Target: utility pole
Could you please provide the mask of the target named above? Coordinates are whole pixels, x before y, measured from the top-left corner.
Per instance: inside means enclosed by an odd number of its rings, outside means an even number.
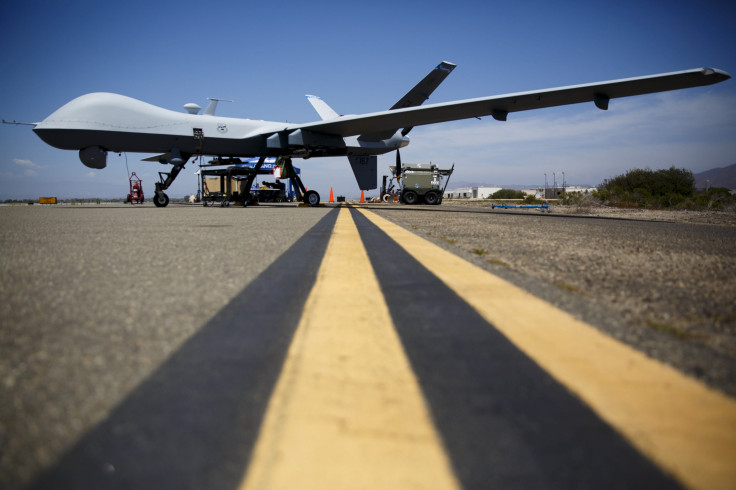
[[[544,198],[547,199],[547,190],[548,186],[547,175],[545,172],[544,177],[545,177],[544,192]]]
[[[562,174],[563,178],[562,187],[562,193],[564,194],[566,191],[566,189],[565,174],[563,170]]]

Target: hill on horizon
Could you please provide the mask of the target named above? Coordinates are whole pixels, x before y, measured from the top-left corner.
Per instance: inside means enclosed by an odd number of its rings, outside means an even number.
[[[695,174],[696,186],[699,189],[718,187],[728,188],[732,190],[736,188],[736,164],[734,164],[726,167],[716,168]]]

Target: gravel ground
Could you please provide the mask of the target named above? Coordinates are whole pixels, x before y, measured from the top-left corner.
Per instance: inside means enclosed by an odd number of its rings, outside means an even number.
[[[371,206],[372,210],[554,303],[623,341],[731,395],[736,395],[736,211],[716,212],[633,210],[598,207],[554,207],[550,214],[532,210],[491,210],[487,202],[444,202],[440,208],[399,206],[395,207]]]

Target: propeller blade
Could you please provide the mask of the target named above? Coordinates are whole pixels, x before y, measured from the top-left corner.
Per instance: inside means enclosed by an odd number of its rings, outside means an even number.
[[[397,148],[396,153],[396,173],[397,181],[399,181],[401,177],[402,170],[401,165],[401,159],[399,150]]]

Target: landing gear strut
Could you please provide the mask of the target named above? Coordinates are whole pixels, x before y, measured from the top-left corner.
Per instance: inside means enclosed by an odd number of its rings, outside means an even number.
[[[169,173],[163,172],[159,172],[160,182],[155,184],[155,194],[153,200],[156,207],[166,207],[169,203],[169,198],[165,192],[174,181],[184,167],[184,163],[179,165],[174,165]]]
[[[281,166],[281,177],[290,179],[295,190],[298,201],[302,201],[310,206],[315,207],[319,205],[320,201],[320,195],[315,191],[306,189],[301,180],[294,169],[290,158],[286,157],[280,157],[276,163],[277,166]]]

